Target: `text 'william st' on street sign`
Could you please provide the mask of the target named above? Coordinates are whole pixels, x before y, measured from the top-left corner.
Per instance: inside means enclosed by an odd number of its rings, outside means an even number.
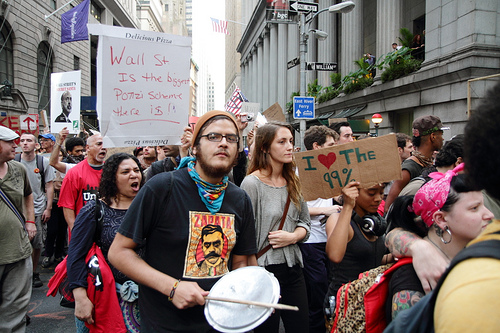
[[[299,12],[317,12],[318,10],[318,4],[313,2],[292,1],[290,1],[290,2],[290,6],[289,4],[290,11]]]
[[[306,65],[306,70],[328,71],[336,71],[337,69],[337,63],[327,63],[311,62],[307,62]]]
[[[315,97],[308,97],[294,96],[293,101],[294,119],[315,119]]]

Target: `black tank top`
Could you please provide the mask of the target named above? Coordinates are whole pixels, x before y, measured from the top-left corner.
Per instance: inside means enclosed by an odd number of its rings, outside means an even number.
[[[345,283],[358,279],[359,274],[370,269],[380,266],[382,258],[386,251],[383,237],[379,237],[374,241],[369,241],[363,234],[359,226],[355,221],[353,216],[351,220],[350,224],[354,231],[354,237],[348,242],[343,260],[340,263],[332,265],[332,272],[333,279],[330,284],[327,296],[336,296],[338,289]]]

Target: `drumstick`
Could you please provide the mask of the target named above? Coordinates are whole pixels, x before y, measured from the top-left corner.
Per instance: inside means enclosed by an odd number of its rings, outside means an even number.
[[[206,301],[207,300],[216,301],[227,302],[243,304],[252,305],[262,307],[278,309],[283,310],[299,311],[299,308],[297,306],[293,306],[280,304],[275,304],[259,302],[253,301],[241,300],[209,296],[205,296]]]

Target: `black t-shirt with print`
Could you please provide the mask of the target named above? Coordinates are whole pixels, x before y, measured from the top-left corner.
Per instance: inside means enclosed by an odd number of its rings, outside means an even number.
[[[228,185],[220,211],[213,216],[199,197],[197,186],[187,172],[187,167],[176,171],[159,174],[146,183],[132,203],[119,230],[121,234],[132,239],[137,243],[145,245],[144,260],[152,267],[175,278],[197,282],[207,292],[219,278],[231,269],[231,255],[250,255],[256,253],[254,217],[250,199],[246,193],[232,183]],[[211,329],[206,320],[201,306],[180,310],[167,300],[167,296],[141,284],[139,300],[143,332],[205,332]],[[211,265],[205,258],[206,253],[209,257],[215,252]]]

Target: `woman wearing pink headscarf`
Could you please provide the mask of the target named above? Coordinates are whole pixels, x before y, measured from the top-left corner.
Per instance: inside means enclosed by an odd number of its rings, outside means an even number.
[[[391,228],[400,227],[417,234],[436,248],[441,256],[448,262],[473,239],[477,237],[494,216],[484,205],[482,193],[466,182],[464,174],[457,174],[463,170],[463,163],[452,170],[448,171],[444,174],[436,172],[429,174],[432,180],[421,187],[414,197],[410,196],[399,197],[394,203],[392,209],[388,214],[388,220]],[[405,265],[397,269],[392,276],[389,287],[389,294],[386,311],[388,323],[396,317],[400,311],[410,308],[425,295],[424,289],[419,280],[412,265]]]

